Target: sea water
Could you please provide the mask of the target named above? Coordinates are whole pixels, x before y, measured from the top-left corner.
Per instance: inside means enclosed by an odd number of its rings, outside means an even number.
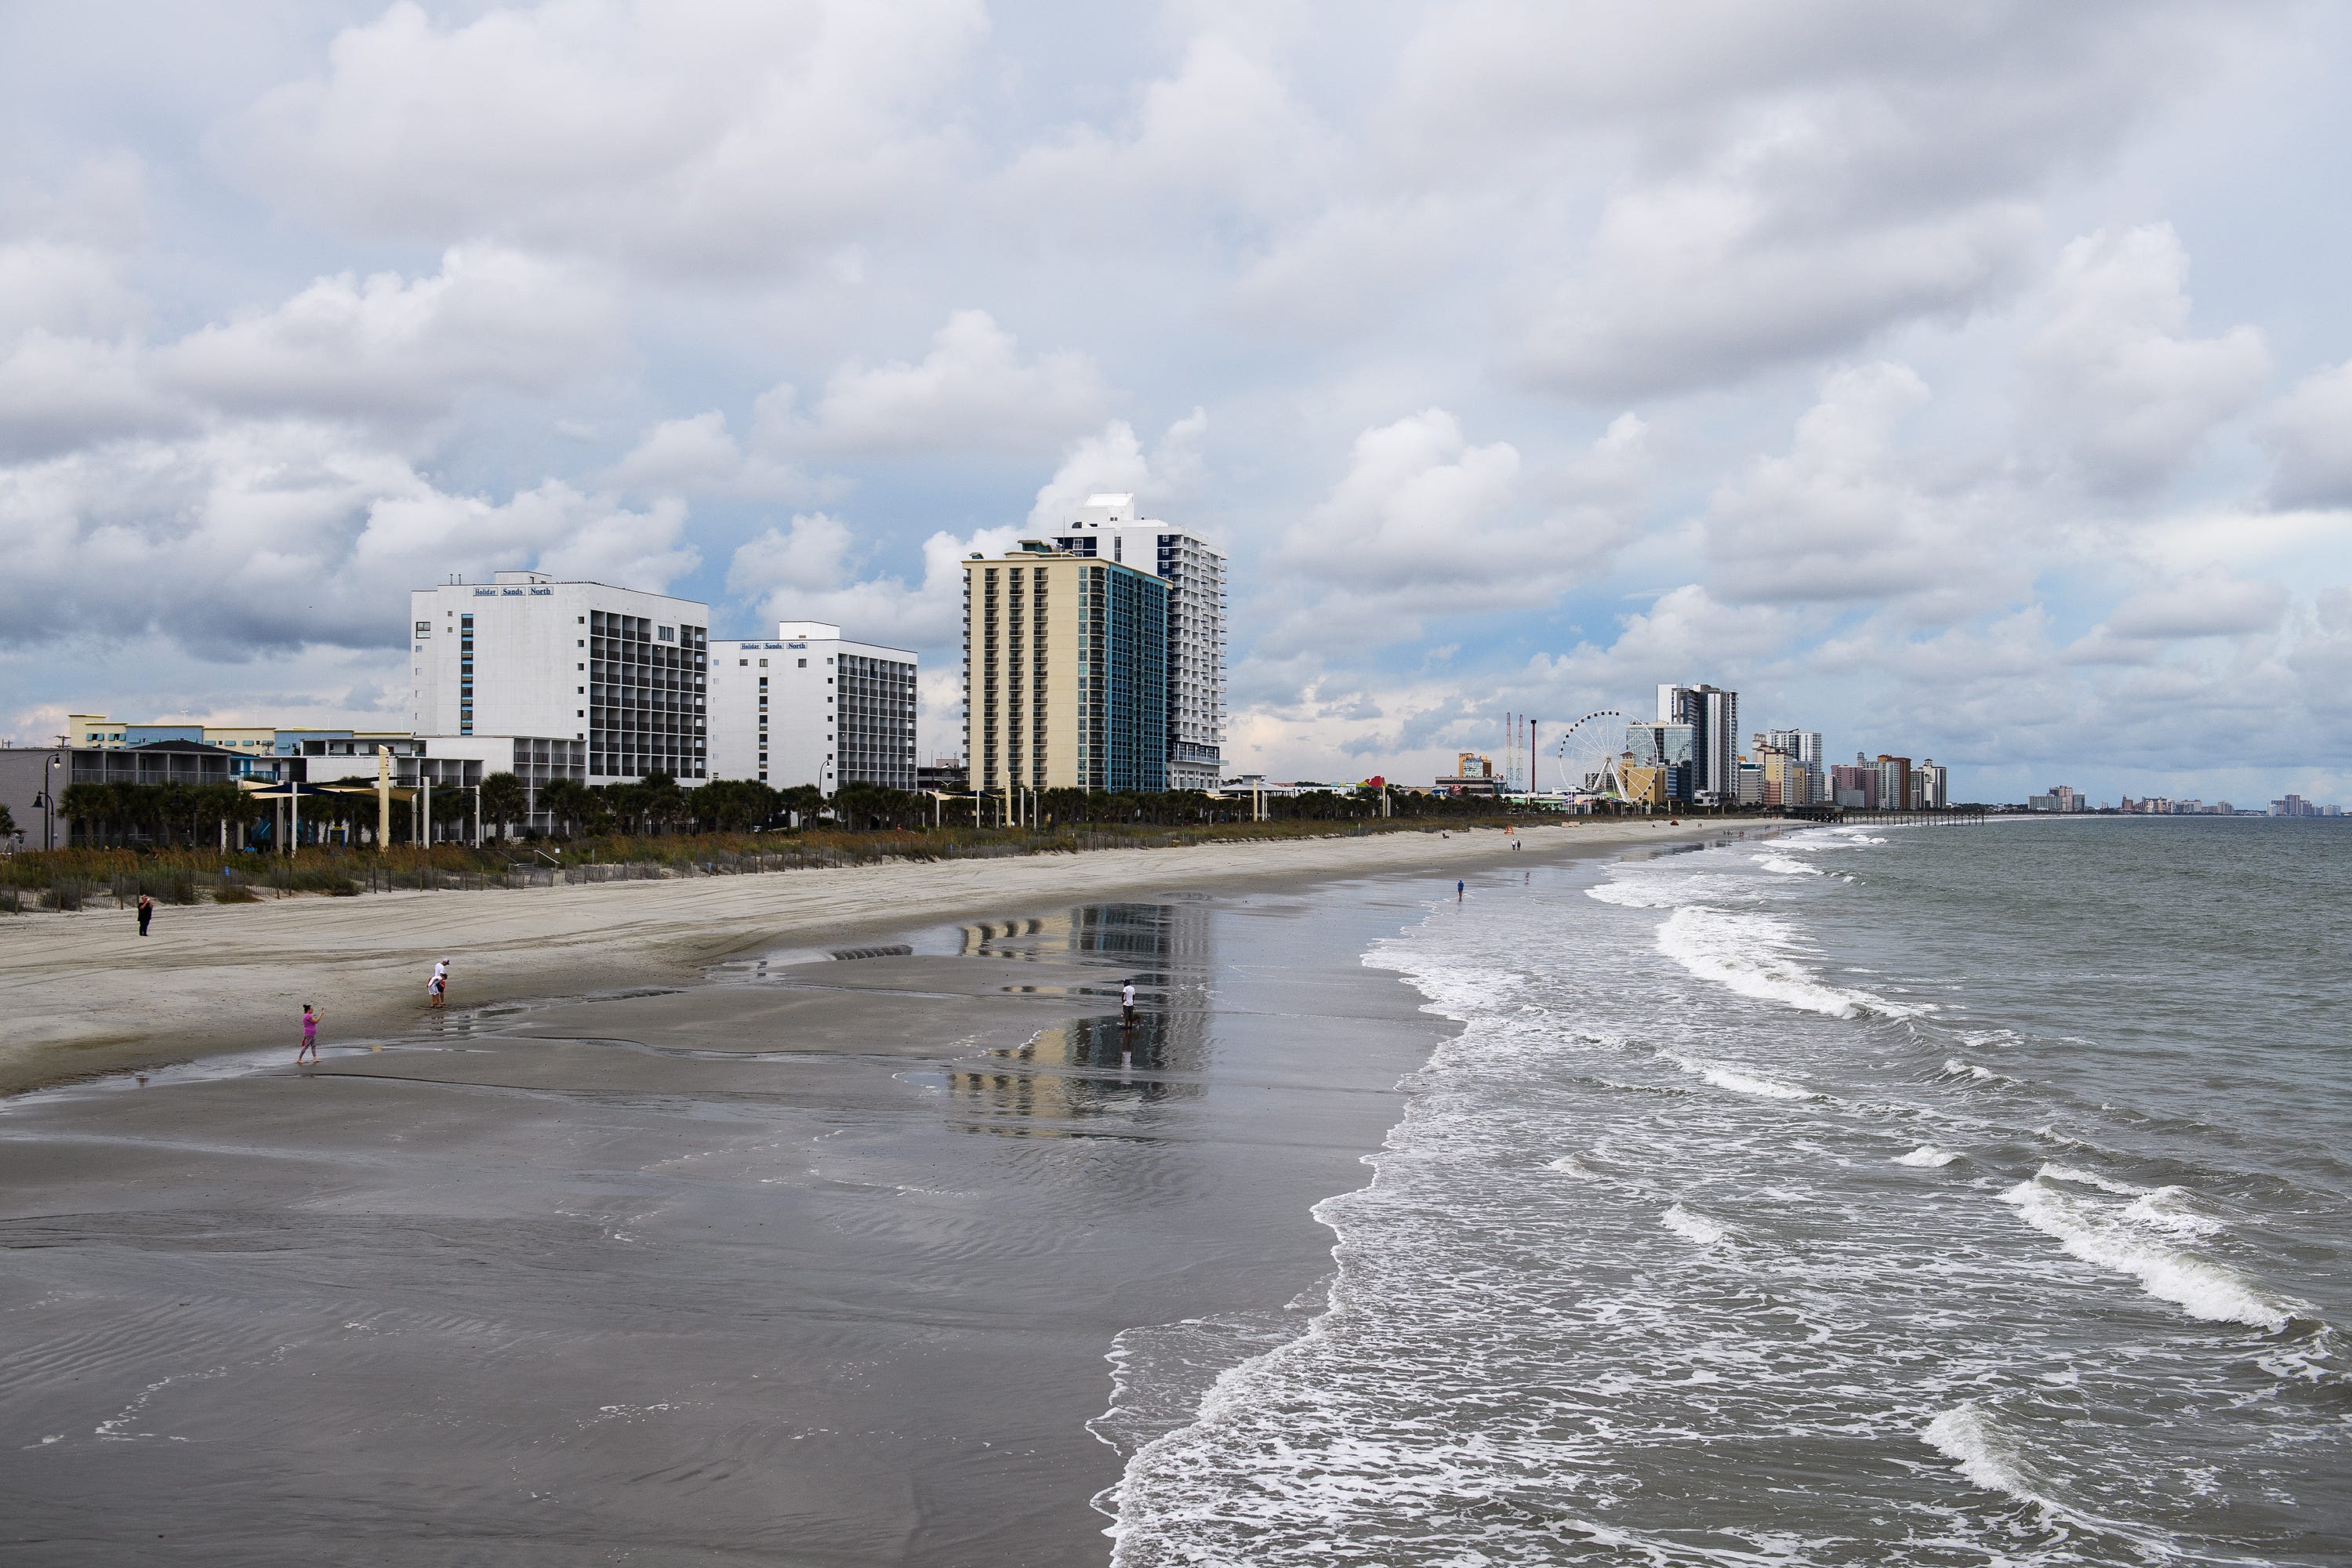
[[[2352,1390],[2342,1331],[2352,1320],[2351,1128],[2352,825],[2232,820],[2017,822],[1957,828],[1812,829],[1615,863],[1490,877],[1371,953],[1463,1026],[1416,1076],[1368,1185],[1319,1205],[1338,1240],[1329,1297],[1306,1331],[1224,1368],[1186,1418],[1139,1447],[1109,1498],[1118,1564],[1914,1563],[1917,1564],[2352,1562]]]

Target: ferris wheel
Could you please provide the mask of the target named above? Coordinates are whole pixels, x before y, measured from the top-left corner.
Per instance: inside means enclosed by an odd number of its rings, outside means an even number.
[[[1586,714],[1570,725],[1549,749],[1557,761],[1563,793],[1603,799],[1622,799],[1623,790],[1617,768],[1627,716],[1620,710],[1605,710]]]

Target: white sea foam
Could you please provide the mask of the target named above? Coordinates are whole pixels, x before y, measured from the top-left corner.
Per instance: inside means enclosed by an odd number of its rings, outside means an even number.
[[[1751,858],[1756,864],[1767,871],[1785,875],[1822,875],[1819,868],[1806,863],[1790,858],[1786,855],[1768,854]]]
[[[1659,927],[1658,949],[1696,975],[1746,996],[1837,1017],[1854,1017],[1873,1013],[1899,1017],[1920,1010],[1892,1004],[1866,992],[1829,985],[1795,956],[1796,934],[1788,923],[1772,916],[1695,906],[1680,907]]]
[[[1954,1163],[1963,1157],[1959,1152],[1943,1149],[1931,1143],[1921,1145],[1904,1154],[1893,1157],[1892,1163],[1916,1167],[1939,1168]]]
[[[2103,1189],[2110,1185],[2082,1173],[2046,1165],[2042,1173],[2019,1184],[2000,1195],[2028,1224],[2056,1239],[2069,1256],[2135,1278],[2148,1294],[2177,1305],[2192,1317],[2208,1321],[2233,1321],[2267,1330],[2283,1329],[2303,1307],[2301,1303],[2270,1299],[2236,1269],[2169,1245],[2168,1227],[2150,1226],[2134,1217],[2129,1207],[2064,1191],[2062,1184],[2082,1176]]]
[[[1687,1209],[1678,1203],[1666,1209],[1661,1221],[1667,1229],[1695,1245],[1714,1246],[1728,1238],[1730,1231],[1719,1223]]]
[[[2077,1167],[2045,1163],[2037,1173],[2039,1179],[2094,1187],[2116,1195],[2139,1196],[2150,1194],[2150,1189],[2101,1176],[2096,1173]]]
[[[1980,1083],[2006,1082],[2000,1075],[1982,1066],[1969,1063],[1957,1058],[1947,1058],[1941,1069],[1946,1076],[1963,1079]]]
[[[1921,1433],[1927,1443],[1955,1463],[1961,1474],[1979,1488],[2047,1507],[2055,1505],[2034,1488],[2023,1470],[2013,1443],[1970,1401],[1934,1416]]]
[[[1778,1100],[1805,1100],[1816,1098],[1814,1092],[1743,1069],[1689,1058],[1671,1051],[1659,1052],[1664,1059],[1717,1087],[1735,1092]]]
[[[1599,1180],[1598,1173],[1594,1172],[1575,1155],[1570,1154],[1551,1161],[1549,1164],[1549,1169],[1581,1181]]]

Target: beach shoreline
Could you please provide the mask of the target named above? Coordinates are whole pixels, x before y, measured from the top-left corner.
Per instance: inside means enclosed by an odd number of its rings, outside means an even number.
[[[397,1037],[425,1017],[425,980],[436,958],[450,957],[455,1005],[532,1002],[629,987],[691,984],[709,964],[741,952],[795,942],[836,948],[916,924],[1158,889],[1238,888],[1278,879],[1412,871],[1468,874],[1495,865],[1721,834],[1724,823],[1585,820],[1520,828],[1350,836],[844,868],[507,890],[382,892],[347,900],[311,895],[248,904],[164,907],[143,940],[127,913],[107,910],[19,916],[0,924],[0,1095],[257,1046],[283,1035],[290,1056],[303,1005],[317,1005],[327,1042]]]
[[[22,1347],[8,1414],[41,1440],[0,1494],[11,1543],[60,1563],[106,1562],[127,1542],[168,1537],[185,1562],[310,1562],[327,1542],[389,1563],[444,1561],[453,1541],[498,1542],[506,1561],[551,1563],[624,1548],[664,1561],[1089,1564],[1108,1557],[1100,1498],[1139,1445],[1186,1417],[1215,1372],[1306,1325],[1333,1264],[1319,1201],[1354,1187],[1406,1101],[1402,1083],[1453,1029],[1401,975],[1362,963],[1370,947],[1536,865],[1670,847],[1669,832],[1555,830],[1519,848],[1454,836],[1386,866],[1339,838],[1281,858],[985,862],[982,886],[850,901],[839,886],[748,908],[725,939],[763,952],[632,992],[614,972],[593,992],[508,1007],[467,1002],[373,1047],[334,1038],[318,1069],[245,1059],[0,1100],[0,1223],[26,1251],[0,1301]],[[685,883],[616,886],[664,964],[662,902]],[[1122,1025],[1118,988],[1132,979],[1141,1016]]]

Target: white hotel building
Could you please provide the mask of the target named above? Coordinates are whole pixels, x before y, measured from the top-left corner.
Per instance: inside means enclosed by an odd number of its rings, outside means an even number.
[[[813,784],[830,796],[845,784],[864,784],[909,791],[916,787],[917,657],[912,652],[845,639],[838,626],[814,622],[781,621],[772,638],[721,639],[710,648],[710,777],[756,780],[779,789]]]
[[[1166,663],[1166,789],[1214,790],[1223,781],[1222,744],[1225,691],[1226,561],[1224,555],[1196,535],[1160,521],[1142,518],[1130,493],[1092,494],[1068,523],[1046,531],[1051,542],[1071,553],[1114,561],[1160,576],[1169,587]]]
[[[412,727],[418,737],[513,737],[582,742],[585,752],[585,783],[632,782],[658,770],[692,787],[712,776],[706,728],[708,606],[698,602],[520,572],[499,572],[489,584],[456,584],[412,592]]]

